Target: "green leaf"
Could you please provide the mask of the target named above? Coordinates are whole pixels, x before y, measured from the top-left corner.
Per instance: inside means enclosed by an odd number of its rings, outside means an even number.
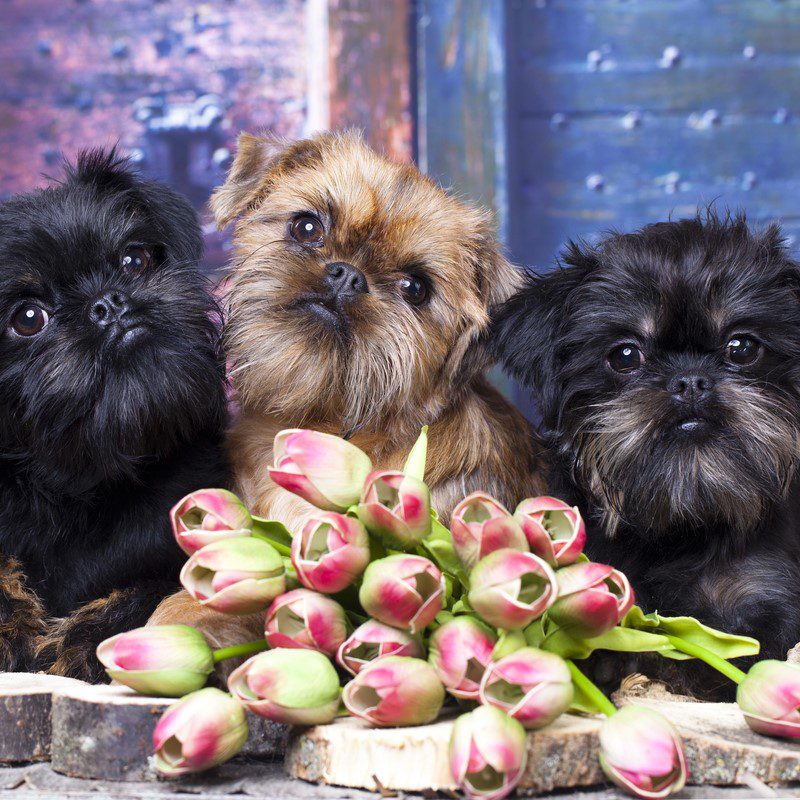
[[[252,536],[269,543],[283,556],[289,556],[291,552],[292,534],[283,524],[277,521],[264,519],[259,517],[253,517],[253,525]]]
[[[454,577],[466,592],[469,588],[469,581],[461,563],[454,550],[449,530],[444,526],[432,514],[432,526],[431,533],[420,543],[425,552],[437,565],[443,571]]]
[[[575,713],[593,715],[603,713],[599,705],[579,686],[573,682],[574,694],[572,704],[568,707],[568,712]]]
[[[638,606],[633,606],[621,623],[624,629],[647,630],[665,635],[675,636],[702,647],[727,660],[733,658],[758,654],[760,650],[759,642],[750,637],[723,632],[705,625],[691,617],[664,617],[655,612],[644,614]],[[663,653],[674,658],[688,658],[683,654],[678,654],[676,650],[674,654]]]
[[[587,659],[595,650],[607,650],[621,652],[658,652],[669,657],[686,658],[683,654],[677,653],[666,637],[657,633],[617,627],[602,635],[587,639],[575,638],[562,628],[555,628],[548,632],[539,645],[541,649],[556,653],[563,658],[576,659]]]
[[[409,454],[402,471],[406,474],[423,482],[424,478],[427,450],[427,438],[428,426],[426,425],[421,429],[421,433]]]
[[[541,617],[523,630],[527,644],[527,646],[540,648],[546,634],[544,617]]]

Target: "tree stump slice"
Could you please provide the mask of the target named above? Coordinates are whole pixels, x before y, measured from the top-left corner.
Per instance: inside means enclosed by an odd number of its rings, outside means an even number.
[[[153,780],[157,776],[151,765],[153,729],[166,708],[174,702],[174,698],[158,698],[142,696],[121,685],[83,685],[54,694],[52,712],[52,768],[58,772],[74,777],[91,778],[112,781],[134,781]],[[249,715],[250,737],[242,753],[261,758],[275,758],[283,755],[288,727]]]
[[[52,695],[57,690],[85,685],[79,681],[51,675],[26,673],[0,673],[0,762],[20,762],[49,760],[51,751],[51,717]]]
[[[374,791],[380,789],[413,792],[455,789],[449,772],[447,751],[453,720],[444,720],[425,727],[375,729],[354,718],[342,718],[329,725],[298,731],[290,738],[285,765],[290,775],[307,781]],[[692,784],[734,785],[751,783],[753,777],[765,783],[787,783],[800,781],[800,743],[760,736],[749,729],[736,705],[673,700],[666,695],[660,698],[620,697],[620,703],[633,702],[658,710],[674,724],[683,738]],[[593,786],[606,781],[598,762],[600,718],[565,715],[545,729],[529,732],[527,740],[528,763],[517,790],[519,794],[534,795],[555,790]]]

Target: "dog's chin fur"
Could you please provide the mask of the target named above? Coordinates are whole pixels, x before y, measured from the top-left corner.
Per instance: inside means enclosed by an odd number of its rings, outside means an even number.
[[[27,587],[0,601],[0,636],[14,636],[14,615],[5,610],[31,605],[35,592],[43,614],[66,616],[90,602],[92,611],[51,626],[48,642],[25,645],[26,652],[48,652],[36,665],[22,658],[13,668],[53,668],[54,661],[76,677],[97,678],[102,672],[93,650],[104,637],[144,623],[160,598],[174,587],[182,557],[169,532],[168,511],[177,500],[194,489],[226,482],[221,440],[226,416],[224,369],[219,349],[218,311],[197,266],[203,244],[196,216],[187,201],[166,187],[138,176],[114,152],[85,152],[60,184],[0,203],[0,493],[0,554],[8,559],[9,575],[25,570]],[[15,334],[12,323],[20,309],[30,302],[46,310],[50,322],[35,336]],[[130,304],[127,318],[104,327],[92,320],[101,299],[113,296]],[[123,259],[132,246],[144,248],[153,256],[141,269],[124,266]],[[61,650],[65,639],[70,641],[68,659]],[[20,586],[18,579],[0,585]]]
[[[710,209],[697,218],[651,225],[633,234],[610,234],[596,246],[570,244],[557,271],[531,278],[528,286],[500,310],[494,323],[496,348],[511,372],[536,390],[554,467],[550,490],[581,504],[590,524],[588,554],[627,570],[642,605],[669,614],[688,613],[726,629],[762,637],[763,653],[780,656],[800,638],[800,605],[796,599],[800,570],[797,469],[800,443],[800,269],[785,250],[776,225],[758,233],[749,230],[742,216],[720,218]],[[679,427],[687,406],[675,401],[670,383],[692,373],[708,377],[713,389],[689,414],[702,422],[691,432]],[[737,367],[725,359],[726,343],[736,335],[749,335],[764,346],[759,358],[751,365]],[[621,343],[633,343],[643,354],[643,364],[624,375],[610,367],[609,354]],[[772,575],[772,585],[757,589],[753,575]],[[764,626],[770,609],[776,620]]]
[[[423,424],[430,425],[427,476],[434,506],[446,520],[456,502],[479,488],[512,505],[541,490],[536,448],[525,419],[490,386],[481,373],[488,362],[484,339],[493,307],[511,294],[519,282],[518,272],[503,258],[485,214],[453,198],[412,166],[394,163],[374,153],[356,134],[324,134],[295,144],[242,134],[228,181],[213,196],[212,205],[221,226],[237,217],[225,339],[232,362],[232,380],[243,406],[229,440],[238,490],[256,513],[281,520],[296,531],[314,509],[270,482],[265,465],[271,464],[274,435],[283,428],[309,427],[349,437],[370,456],[377,469],[400,469]],[[356,267],[368,287],[339,312],[328,312],[307,302],[325,294],[325,265],[343,262]],[[153,622],[194,621],[215,638],[224,627],[183,595],[162,604]],[[298,244],[289,233],[296,215],[311,212],[324,225],[324,240],[317,247]],[[411,275],[423,280],[428,289],[428,301],[414,306],[405,299],[399,283]],[[238,632],[239,639],[260,633],[257,623]]]

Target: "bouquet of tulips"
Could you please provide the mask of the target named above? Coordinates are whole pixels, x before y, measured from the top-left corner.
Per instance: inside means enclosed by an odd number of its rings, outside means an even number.
[[[198,491],[186,497],[170,512],[176,540],[189,557],[180,575],[183,586],[200,604],[231,615],[265,611],[264,639],[213,651],[199,631],[180,625],[143,628],[110,638],[97,651],[110,677],[142,693],[180,697],[154,729],[155,765],[167,777],[205,769],[235,756],[247,739],[246,711],[292,725],[323,725],[345,712],[376,726],[423,725],[437,719],[446,703],[463,712],[453,726],[450,750],[452,777],[470,798],[502,798],[512,791],[526,767],[525,731],[548,725],[567,710],[607,715],[600,734],[600,762],[609,779],[639,797],[664,797],[684,786],[687,770],[681,740],[672,725],[654,710],[630,705],[618,710],[574,663],[598,649],[658,653],[673,659],[701,658],[740,684],[739,701],[748,723],[757,731],[777,735],[800,736],[800,668],[778,662],[759,662],[746,676],[726,659],[758,653],[757,641],[713,630],[688,617],[670,618],[640,612],[626,576],[610,566],[591,562],[582,554],[587,534],[579,510],[551,497],[526,498],[512,513],[492,497],[478,492],[467,497],[453,510],[449,530],[440,523],[424,479],[428,432],[424,429],[401,471],[375,470],[366,454],[345,439],[308,430],[286,430],[276,436],[271,480],[319,509],[297,532],[253,515],[233,493],[217,489]],[[228,677],[229,694],[204,685],[220,659],[251,656]]]

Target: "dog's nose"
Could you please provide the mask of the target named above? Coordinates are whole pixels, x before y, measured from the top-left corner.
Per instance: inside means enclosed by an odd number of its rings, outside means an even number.
[[[668,386],[668,388],[674,399],[684,402],[690,402],[703,400],[709,395],[714,385],[713,379],[708,374],[697,372],[683,373],[673,377]]]
[[[361,294],[368,292],[368,285],[364,275],[357,267],[345,262],[334,262],[326,265],[324,281],[333,295],[343,300],[352,299]]]
[[[127,313],[131,310],[131,301],[129,296],[125,293],[121,291],[107,292],[95,299],[90,310],[90,319],[97,325],[102,328],[106,327],[118,321]]]

